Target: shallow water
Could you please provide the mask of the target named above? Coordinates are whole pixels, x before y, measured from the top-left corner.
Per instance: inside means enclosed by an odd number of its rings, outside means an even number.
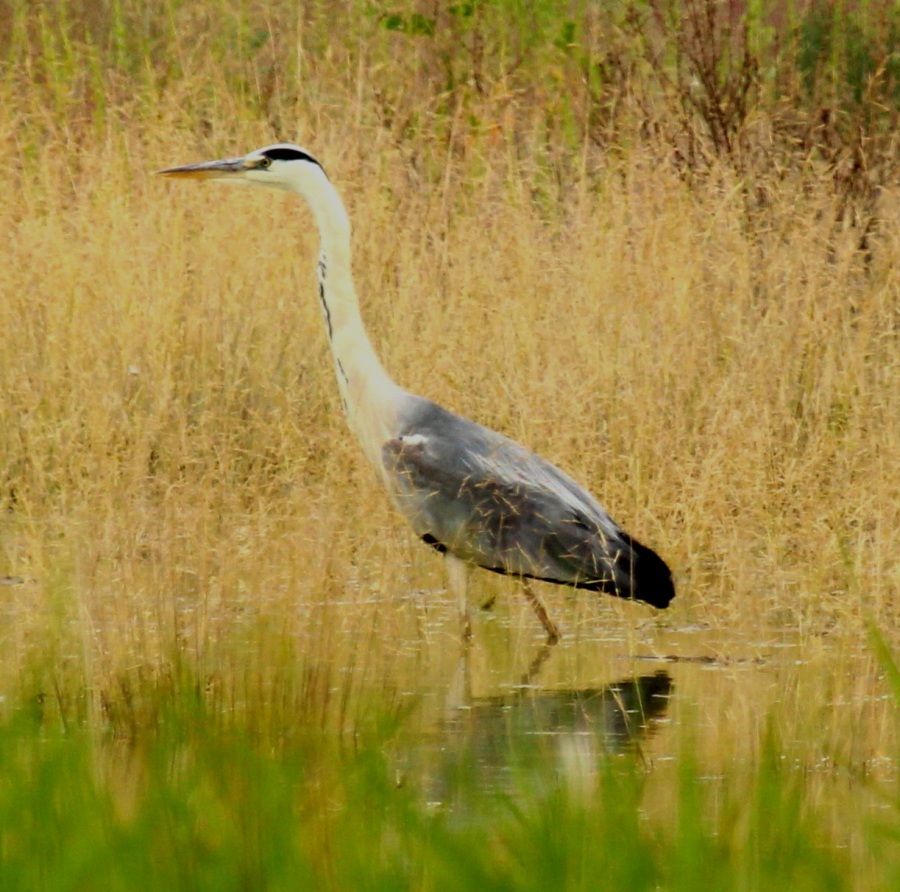
[[[553,613],[565,630],[563,639],[548,647],[533,617],[511,592],[490,612],[476,612],[472,644],[462,644],[454,607],[447,593],[437,590],[369,605],[386,623],[359,621],[359,601],[329,607],[346,613],[334,655],[345,683],[355,678],[360,699],[383,695],[404,705],[401,740],[392,754],[399,783],[420,785],[422,797],[434,807],[465,813],[457,782],[465,776],[464,787],[501,795],[524,785],[529,789],[560,786],[595,792],[598,764],[633,753],[650,776],[645,809],[664,815],[672,810],[677,797],[679,764],[688,750],[704,783],[713,786],[753,771],[766,740],[774,736],[781,765],[806,777],[836,835],[848,846],[863,844],[848,830],[884,810],[883,785],[895,785],[898,777],[896,709],[864,629],[823,624],[823,630],[776,625],[767,618],[741,618],[740,622],[688,619],[607,601],[555,603]]]
[[[878,785],[897,785],[899,745],[895,706],[864,628],[849,617],[802,623],[751,611],[739,618],[692,606],[687,596],[666,613],[545,587],[549,610],[564,632],[560,643],[547,647],[539,626],[512,582],[490,583],[499,595],[492,611],[475,610],[472,643],[463,645],[454,599],[443,589],[439,564],[428,565],[432,586],[399,593],[390,580],[379,585],[366,578],[344,590],[306,602],[290,589],[247,590],[232,600],[204,601],[192,589],[175,596],[159,610],[140,613],[141,642],[163,634],[169,616],[186,664],[201,677],[209,704],[252,725],[265,721],[285,734],[311,729],[340,737],[354,734],[374,712],[397,716],[398,732],[391,756],[399,783],[420,784],[423,798],[436,807],[454,807],[453,779],[465,768],[481,790],[502,793],[529,775],[538,783],[594,790],[598,763],[633,753],[652,778],[646,809],[666,813],[677,793],[678,765],[687,750],[710,785],[754,767],[767,735],[776,733],[779,756],[786,768],[806,775],[829,814],[865,817],[885,808]],[[137,626],[117,588],[108,599],[88,603],[84,614],[72,614],[72,630],[57,629],[60,651],[48,655],[55,679],[62,664],[80,661],[85,615],[99,628],[109,616],[108,642],[118,643]],[[127,668],[111,675],[115,689],[102,692],[99,718],[120,734],[142,718],[117,717],[139,700],[140,685],[156,671],[131,641]],[[38,580],[17,578],[4,585],[5,645],[39,649],[40,634],[17,643],[42,596]],[[10,665],[2,696],[12,699],[19,685]]]

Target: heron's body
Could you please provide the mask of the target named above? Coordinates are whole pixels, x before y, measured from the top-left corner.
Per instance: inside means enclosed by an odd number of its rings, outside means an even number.
[[[668,568],[653,552],[631,539],[609,516],[594,497],[550,463],[502,435],[448,411],[426,399],[405,394],[398,436],[383,443],[382,457],[393,499],[419,536],[439,550],[492,571],[603,591],[665,607],[672,594]]]
[[[602,591],[666,608],[675,593],[668,567],[657,555],[624,532],[589,492],[548,462],[508,438],[400,388],[385,371],[366,336],[352,280],[349,223],[342,201],[319,164],[298,146],[282,144],[261,149],[244,157],[162,170],[168,176],[214,177],[269,186],[299,193],[309,203],[320,231],[319,295],[343,406],[350,426],[400,512],[423,540],[449,557],[458,589],[465,576],[459,572],[459,561],[502,573]],[[558,633],[532,592],[525,589],[552,639]]]

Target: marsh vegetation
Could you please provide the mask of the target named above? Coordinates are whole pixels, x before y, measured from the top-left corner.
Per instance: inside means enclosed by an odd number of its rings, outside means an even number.
[[[900,20],[892,4],[622,3],[606,11],[589,2],[413,3],[17,2],[0,3],[0,132],[6,159],[0,215],[0,653],[0,885],[4,888],[361,888],[862,889],[900,886],[898,539],[900,535],[900,216],[897,133],[900,94]],[[283,138],[309,146],[343,193],[354,227],[354,268],[365,319],[386,366],[399,383],[528,444],[585,483],[635,536],[654,545],[675,570],[679,596],[667,612],[549,587],[541,591],[565,636],[550,654],[515,584],[484,573],[473,579],[474,598],[496,606],[478,617],[466,660],[440,562],[396,517],[344,426],[315,295],[315,236],[304,208],[292,197],[166,184],[151,173],[167,165],[233,155]]]

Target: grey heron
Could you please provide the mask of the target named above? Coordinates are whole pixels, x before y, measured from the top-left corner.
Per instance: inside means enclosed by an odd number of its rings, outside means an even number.
[[[592,495],[555,466],[510,439],[399,387],[385,371],[365,331],[351,273],[351,227],[343,202],[319,162],[302,147],[281,143],[260,148],[244,156],[169,168],[158,172],[168,177],[217,179],[242,184],[265,186],[298,194],[308,203],[319,231],[318,293],[344,411],[349,425],[396,506],[422,540],[445,556],[451,588],[457,596],[466,639],[470,633],[466,591],[468,565],[521,578],[525,594],[552,643],[560,634],[528,580],[538,580],[598,591],[665,609],[675,595],[670,569],[656,553],[627,534]]]

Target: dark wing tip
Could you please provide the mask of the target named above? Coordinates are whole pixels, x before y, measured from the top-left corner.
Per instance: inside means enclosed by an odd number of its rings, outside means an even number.
[[[651,549],[628,537],[633,552],[630,566],[626,570],[629,575],[631,597],[661,609],[667,608],[676,594],[670,569],[663,559]]]

